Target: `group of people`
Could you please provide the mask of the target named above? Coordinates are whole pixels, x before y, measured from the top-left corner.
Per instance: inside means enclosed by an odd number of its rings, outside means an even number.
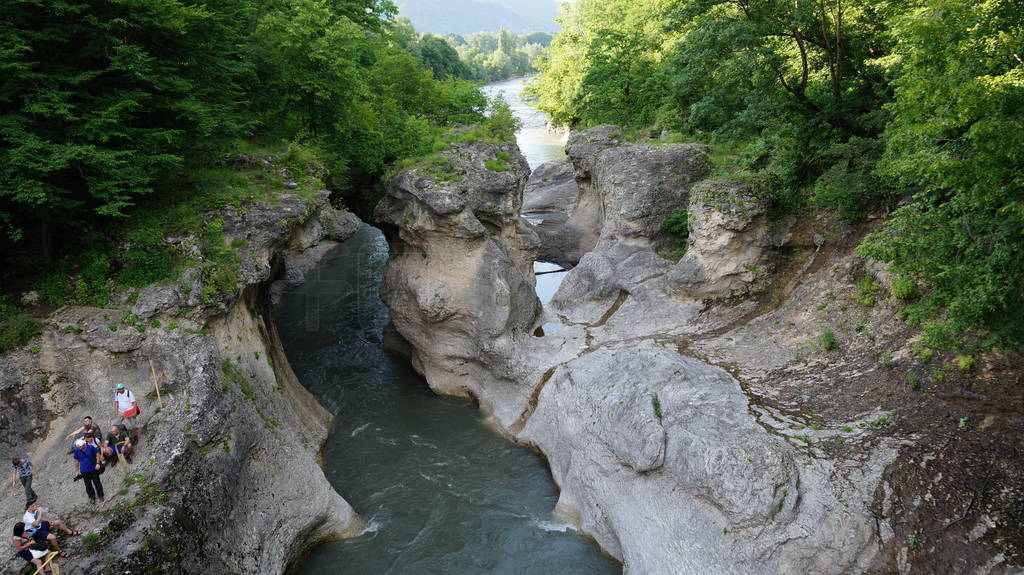
[[[130,464],[134,443],[130,431],[124,422],[140,415],[141,411],[131,391],[123,384],[117,384],[114,395],[115,417],[119,422],[110,427],[106,436],[102,436],[101,428],[95,424],[91,416],[84,417],[81,426],[65,436],[64,441],[72,441],[68,454],[73,455],[74,481],[84,480],[87,495],[91,504],[105,501],[105,494],[100,476],[107,464],[116,465],[120,457]],[[19,556],[38,569],[42,568],[45,558],[51,551],[59,553],[61,557],[68,557],[67,553],[60,549],[54,530],[70,535],[81,535],[78,531],[71,530],[62,521],[51,519],[43,520],[43,514],[49,510],[37,504],[38,497],[32,486],[35,468],[28,458],[13,458],[12,487],[16,486],[16,481],[20,481],[25,493],[25,513],[20,522],[16,523],[13,530],[12,545]]]

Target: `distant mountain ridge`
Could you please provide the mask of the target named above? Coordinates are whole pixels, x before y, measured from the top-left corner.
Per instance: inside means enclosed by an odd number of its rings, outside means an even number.
[[[556,0],[396,0],[400,14],[409,18],[418,32],[438,34],[465,34],[482,31],[496,32],[503,28],[518,33],[537,31],[557,32],[559,26],[556,20],[560,3]]]

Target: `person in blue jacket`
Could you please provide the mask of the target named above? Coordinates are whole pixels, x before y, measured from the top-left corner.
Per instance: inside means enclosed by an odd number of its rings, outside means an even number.
[[[77,463],[76,481],[79,477],[84,480],[86,491],[91,503],[95,503],[97,496],[101,503],[106,499],[100,477],[100,471],[102,467],[102,451],[94,445],[88,443],[83,439],[77,439],[75,443],[74,457]]]

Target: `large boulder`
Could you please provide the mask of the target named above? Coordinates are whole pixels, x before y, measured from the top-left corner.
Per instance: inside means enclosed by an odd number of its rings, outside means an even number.
[[[661,227],[669,216],[687,206],[691,187],[711,172],[707,146],[699,144],[622,143],[620,128],[613,126],[603,126],[572,134],[567,142],[567,153],[572,161],[579,189],[579,200],[569,218],[561,228],[541,234],[542,251],[552,255],[549,259],[558,263],[574,264],[601,242],[621,242],[657,250],[671,247],[675,238],[661,232]]]
[[[522,211],[526,214],[537,213],[559,212],[569,214],[574,210],[579,199],[579,187],[576,181],[574,169],[570,162],[564,160],[544,163],[534,170],[524,190]]]
[[[870,497],[872,484],[834,483],[835,466],[802,455],[799,443],[753,418],[744,392],[728,373],[647,340],[638,344],[595,349],[557,367],[540,390],[534,412],[517,438],[541,448],[561,489],[558,510],[574,518],[612,555],[624,561],[626,574],[715,573],[842,573],[863,571],[876,545],[873,517],[865,509],[845,503]],[[880,461],[873,472],[881,473]]]
[[[745,293],[753,290],[758,282],[767,278],[765,262],[767,251],[771,246],[767,222],[767,199],[756,194],[748,185],[724,180],[707,180],[695,186],[691,194],[688,211],[689,232],[686,254],[672,270],[671,278],[677,290],[690,296],[700,298]]]

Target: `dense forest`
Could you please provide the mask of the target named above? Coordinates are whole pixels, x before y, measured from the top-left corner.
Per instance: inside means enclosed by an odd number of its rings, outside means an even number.
[[[399,17],[392,26],[395,38],[399,45],[418,58],[439,78],[450,77],[483,82],[502,80],[517,76],[528,75],[537,72],[536,63],[551,44],[552,35],[545,32],[537,32],[521,35],[502,29],[498,33],[480,32],[464,35],[452,34],[442,37],[432,34],[419,34],[407,18]]]
[[[555,39],[549,57],[540,60],[541,77],[531,88],[541,108],[562,124],[579,127],[608,123],[624,125],[637,134],[671,132],[675,138],[701,140],[711,144],[723,176],[744,180],[771,199],[774,217],[817,207],[853,224],[881,214],[887,223],[861,243],[861,254],[889,263],[896,277],[893,293],[908,303],[904,313],[910,322],[921,325],[930,344],[985,349],[1024,346],[1024,4],[1019,0],[809,0],[583,0],[563,6],[562,30]]]
[[[327,186],[359,201],[353,190],[371,186],[395,161],[431,152],[450,125],[482,121],[487,101],[465,73],[434,72],[423,53],[407,50],[393,24],[396,8],[389,0],[230,0],[53,1],[3,0],[0,42],[0,226],[5,292],[35,289],[46,303],[104,304],[112,289],[110,277],[120,286],[140,286],[172,276],[181,258],[163,239],[170,234],[196,234],[217,254],[220,224],[203,216],[223,206],[259,196],[279,174],[237,169],[238,158],[275,156],[304,188]],[[0,300],[5,349],[38,328],[8,300]]]

